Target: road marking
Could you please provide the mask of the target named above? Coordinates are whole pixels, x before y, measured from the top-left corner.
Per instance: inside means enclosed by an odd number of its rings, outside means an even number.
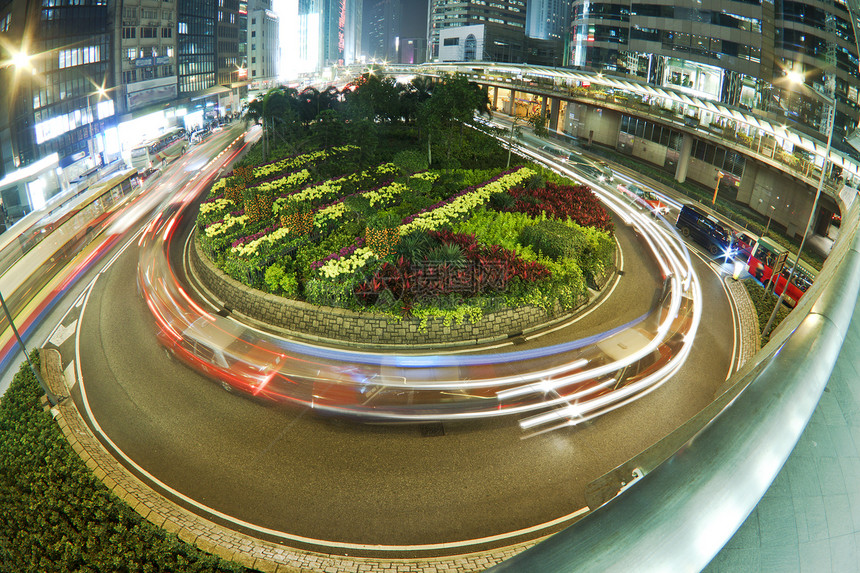
[[[72,360],[64,371],[64,376],[66,381],[66,385],[69,390],[73,389],[77,381],[75,373],[75,362],[76,361]]]
[[[75,331],[77,327],[77,319],[68,325],[59,324],[48,340],[49,343],[59,348]]]

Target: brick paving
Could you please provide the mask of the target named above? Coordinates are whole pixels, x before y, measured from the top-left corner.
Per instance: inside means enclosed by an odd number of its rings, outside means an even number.
[[[742,342],[737,369],[741,368],[745,362],[760,350],[760,341],[758,319],[758,315],[746,289],[741,282],[727,277],[724,282],[728,289],[731,296],[735,303],[739,325],[740,335]]]

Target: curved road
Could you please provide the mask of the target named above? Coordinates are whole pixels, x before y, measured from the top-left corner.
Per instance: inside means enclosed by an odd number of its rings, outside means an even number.
[[[209,379],[169,359],[156,340],[154,320],[136,288],[137,246],[131,245],[97,281],[83,310],[79,351],[86,396],[78,383],[72,393],[82,413],[91,413],[110,440],[141,469],[175,490],[174,500],[191,507],[191,500],[258,527],[331,543],[316,544],[272,534],[267,537],[291,545],[342,554],[368,553],[338,544],[421,546],[503,535],[562,517],[585,507],[585,485],[665,436],[710,402],[715,391],[728,376],[734,341],[731,308],[719,280],[706,264],[694,257],[702,284],[705,312],[688,364],[670,381],[635,403],[580,426],[525,439],[515,419],[439,425],[403,426],[367,426],[330,420],[227,393]],[[617,221],[617,234],[625,256],[625,274],[614,294],[584,320],[526,345],[557,343],[605,331],[647,311],[661,282],[649,261],[637,255],[641,248],[632,233]],[[427,547],[400,547],[401,556],[457,553],[479,549],[472,544],[465,549],[426,551]],[[491,545],[508,545],[512,538],[494,540]]]

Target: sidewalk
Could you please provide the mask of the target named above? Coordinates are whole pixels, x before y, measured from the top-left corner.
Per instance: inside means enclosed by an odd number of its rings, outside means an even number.
[[[790,457],[757,507],[705,571],[709,573],[792,572],[824,572],[843,573],[860,571],[860,421],[860,305],[854,311],[852,323],[831,377],[814,414]]]

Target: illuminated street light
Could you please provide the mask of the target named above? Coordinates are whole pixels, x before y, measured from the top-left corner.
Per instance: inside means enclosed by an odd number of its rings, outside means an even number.
[[[31,56],[22,51],[14,53],[12,57],[12,64],[19,69],[27,69],[31,68],[30,63]]]
[[[804,83],[805,79],[803,74],[794,70],[789,70],[786,75],[790,83],[794,85],[799,85]]]

